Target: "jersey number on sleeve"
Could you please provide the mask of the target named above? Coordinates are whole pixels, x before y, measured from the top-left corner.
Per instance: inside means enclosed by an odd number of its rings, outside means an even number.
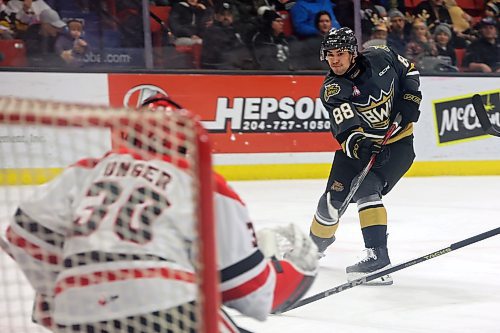
[[[332,115],[335,122],[338,125],[344,121],[344,120],[352,118],[354,115],[354,113],[349,103],[343,103],[338,107],[334,108],[332,111]]]
[[[74,221],[73,236],[83,236],[88,235],[97,229],[106,216],[110,219],[109,211],[115,211],[113,230],[120,239],[136,243],[141,244],[151,241],[152,237],[152,228],[154,221],[170,204],[167,199],[153,189],[146,187],[139,187],[134,189],[124,204],[114,209],[122,192],[122,188],[117,182],[109,181],[103,181],[92,184],[86,194],[86,198],[89,203]]]

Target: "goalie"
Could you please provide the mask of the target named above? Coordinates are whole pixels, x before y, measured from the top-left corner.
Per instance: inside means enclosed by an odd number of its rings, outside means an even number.
[[[192,196],[189,176],[179,167],[169,162],[167,157],[147,159],[141,153],[145,145],[130,133],[124,136],[129,146],[106,154],[103,158],[83,160],[68,168],[58,177],[38,189],[32,198],[20,203],[6,232],[11,252],[37,294],[32,320],[56,332],[196,332],[196,327],[182,326],[181,319],[187,317],[196,322],[196,311],[185,312],[196,299],[196,289],[193,279],[194,267],[191,260],[194,228]],[[223,304],[258,320],[265,320],[269,313],[281,312],[289,308],[305,294],[313,282],[317,272],[317,248],[310,238],[293,225],[263,230],[255,234],[246,206],[221,176],[215,174],[215,211],[221,296]],[[157,95],[143,102],[145,106],[158,112],[164,109],[178,110],[178,106],[163,95]],[[221,310],[220,333],[239,331]],[[117,170],[120,165],[136,171]],[[288,248],[280,248],[283,242]]]

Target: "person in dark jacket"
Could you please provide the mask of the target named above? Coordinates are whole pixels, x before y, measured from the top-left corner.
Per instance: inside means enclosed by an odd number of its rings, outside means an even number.
[[[233,23],[234,18],[232,6],[228,2],[224,2],[215,7],[214,24],[206,29],[203,35],[203,45],[201,61],[202,63],[202,68],[209,69],[252,69],[254,66],[252,57],[249,49],[243,41],[240,33],[234,28]]]
[[[201,44],[202,42],[201,36],[204,28],[203,26],[206,10],[206,6],[197,0],[187,0],[185,1],[181,1],[173,5],[171,13],[169,17],[169,23],[171,30],[175,37],[175,45],[186,45]]]
[[[262,19],[262,28],[252,37],[252,49],[256,63],[260,69],[277,70],[290,70],[290,49],[286,38],[283,32],[284,23],[282,17],[275,11],[268,10],[264,12]]]

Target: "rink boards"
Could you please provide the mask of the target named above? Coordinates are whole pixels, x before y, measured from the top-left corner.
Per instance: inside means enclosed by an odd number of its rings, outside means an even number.
[[[188,109],[199,115],[210,134],[214,153],[214,162],[217,170],[232,180],[260,179],[327,178],[334,151],[339,147],[330,134],[328,116],[317,95],[324,76],[304,75],[241,75],[113,74],[98,73],[86,74],[60,73],[6,73],[2,73],[1,95],[113,106],[136,107],[142,98],[153,91],[162,91]],[[415,147],[417,159],[406,176],[459,175],[500,175],[500,146],[497,138],[483,134],[469,99],[473,94],[479,93],[483,96],[490,118],[495,125],[500,126],[500,110],[499,97],[500,77],[421,77],[422,94],[421,117],[415,128]],[[58,166],[53,159],[30,160],[24,164],[22,156],[2,157],[0,164],[0,183],[17,183],[19,178],[24,183],[41,183],[78,157],[64,150]],[[3,156],[11,156],[5,152],[33,150],[51,151],[50,133],[32,133],[24,137],[2,130],[0,137],[0,151]],[[102,151],[96,149],[94,158],[102,155],[108,147],[103,144]]]

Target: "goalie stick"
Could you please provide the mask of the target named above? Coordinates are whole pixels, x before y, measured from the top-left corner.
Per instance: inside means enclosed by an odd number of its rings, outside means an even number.
[[[480,123],[482,128],[486,133],[491,135],[494,136],[500,137],[500,130],[494,128],[488,116],[481,97],[479,94],[475,94],[472,98],[472,103],[474,107],[476,115]]]
[[[373,153],[368,163],[362,171],[356,177],[346,198],[340,207],[338,213],[339,219],[343,215],[347,208],[352,198],[374,164],[377,156],[378,155]],[[393,122],[387,131],[382,140],[381,144],[383,147],[395,131],[399,125],[402,119],[402,115],[398,113],[395,118]]]
[[[351,288],[361,285],[385,275],[395,272],[420,263],[437,257],[448,253],[458,249],[472,244],[494,236],[500,234],[500,227],[499,227],[477,235],[452,244],[445,248],[402,263],[379,271],[340,285],[306,298],[296,303],[293,307],[282,312],[283,313],[324,298]]]

